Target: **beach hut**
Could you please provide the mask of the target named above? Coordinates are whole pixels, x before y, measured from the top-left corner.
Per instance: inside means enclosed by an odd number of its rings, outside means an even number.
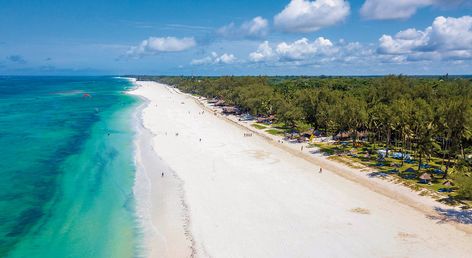
[[[393,152],[391,156],[395,159],[402,159],[404,155],[402,154],[404,153],[397,152]]]
[[[411,168],[406,169],[405,172],[410,173],[415,173],[416,171],[416,170],[410,167]]]
[[[386,158],[387,152],[386,150],[382,149],[381,149],[377,151],[378,156],[382,158]]]
[[[313,133],[313,135],[317,137],[321,137],[323,134],[323,132],[319,130],[315,130]]]
[[[247,113],[246,113],[244,114],[243,114],[239,120],[242,121],[249,121],[254,120],[254,118],[251,114]]]
[[[337,140],[348,139],[350,137],[350,133],[348,132],[339,132],[338,134],[334,136],[334,139]]]
[[[300,143],[306,142],[310,139],[304,136],[302,136],[300,137],[296,140]]]
[[[289,140],[292,139],[298,139],[300,136],[301,135],[295,132],[291,132],[293,133],[286,133],[285,135],[285,139]]]
[[[224,100],[220,100],[218,101],[213,105],[216,106],[224,106],[225,105],[225,101]]]
[[[258,117],[257,120],[258,123],[272,124],[272,123],[275,118],[274,116],[270,116],[266,117],[264,116],[260,116],[262,117]]]
[[[429,183],[432,179],[431,175],[428,173],[423,173],[420,177],[420,183],[425,184]]]
[[[449,187],[454,186],[454,183],[448,180],[444,182],[443,185]]]
[[[225,106],[227,107],[223,107],[223,113],[226,114],[239,114],[240,112],[240,111],[237,107],[231,106]]]
[[[306,131],[301,133],[301,136],[308,138],[310,138],[313,134],[313,129],[310,129]]]

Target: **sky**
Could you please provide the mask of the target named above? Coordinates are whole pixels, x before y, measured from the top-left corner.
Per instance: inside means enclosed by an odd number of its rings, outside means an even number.
[[[472,0],[314,0],[222,0],[218,1],[202,0],[84,0],[80,1],[38,0],[0,0],[0,75],[115,75],[138,74],[161,75],[375,75],[396,74],[419,75],[458,74],[472,74]]]

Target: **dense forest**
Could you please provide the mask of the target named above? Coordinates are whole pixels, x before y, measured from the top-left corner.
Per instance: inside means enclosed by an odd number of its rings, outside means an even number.
[[[139,80],[156,80],[176,87],[185,92],[209,98],[223,99],[227,104],[238,106],[242,111],[258,116],[274,115],[278,121],[296,131],[317,130],[329,137],[342,133],[349,135],[352,142],[367,142],[381,146],[388,152],[392,149],[399,150],[403,153],[411,153],[418,161],[418,171],[422,164],[433,157],[440,158],[443,171],[442,178],[448,178],[451,174],[462,186],[462,195],[472,199],[472,164],[471,160],[472,146],[472,80],[466,78],[389,76],[383,77],[216,77],[147,77],[138,77]]]

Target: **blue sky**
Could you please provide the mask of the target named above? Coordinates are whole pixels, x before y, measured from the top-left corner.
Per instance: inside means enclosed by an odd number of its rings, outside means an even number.
[[[0,0],[0,74],[25,75],[99,75],[104,74],[239,75],[371,75],[395,73],[414,74],[472,74],[472,0],[294,0],[218,1],[188,0],[122,1],[86,0],[80,1]]]

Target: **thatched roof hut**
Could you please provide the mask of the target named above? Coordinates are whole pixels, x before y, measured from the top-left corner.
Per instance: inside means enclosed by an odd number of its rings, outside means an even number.
[[[420,177],[420,179],[425,180],[429,180],[427,181],[432,180],[432,178],[430,174],[428,173],[423,173]]]
[[[251,114],[247,113],[246,113],[242,115],[240,119],[240,121],[247,121],[254,120],[254,118]]]
[[[275,117],[271,115],[272,116],[266,117],[258,117],[257,120],[258,123],[272,123],[272,122],[275,118]]]
[[[216,106],[224,106],[225,105],[225,101],[224,100],[220,100],[218,101],[213,105]]]
[[[448,186],[449,187],[454,186],[454,183],[448,180],[443,183],[444,186]]]
[[[303,132],[300,134],[304,137],[310,138],[313,133],[313,129],[309,129],[311,130],[308,130],[304,132]]]
[[[420,177],[420,182],[425,184],[430,182],[432,179],[432,178],[431,174],[427,173],[423,173]]]
[[[232,106],[225,106],[227,107],[223,107],[223,113],[228,114],[239,114],[240,112],[239,108]]]

